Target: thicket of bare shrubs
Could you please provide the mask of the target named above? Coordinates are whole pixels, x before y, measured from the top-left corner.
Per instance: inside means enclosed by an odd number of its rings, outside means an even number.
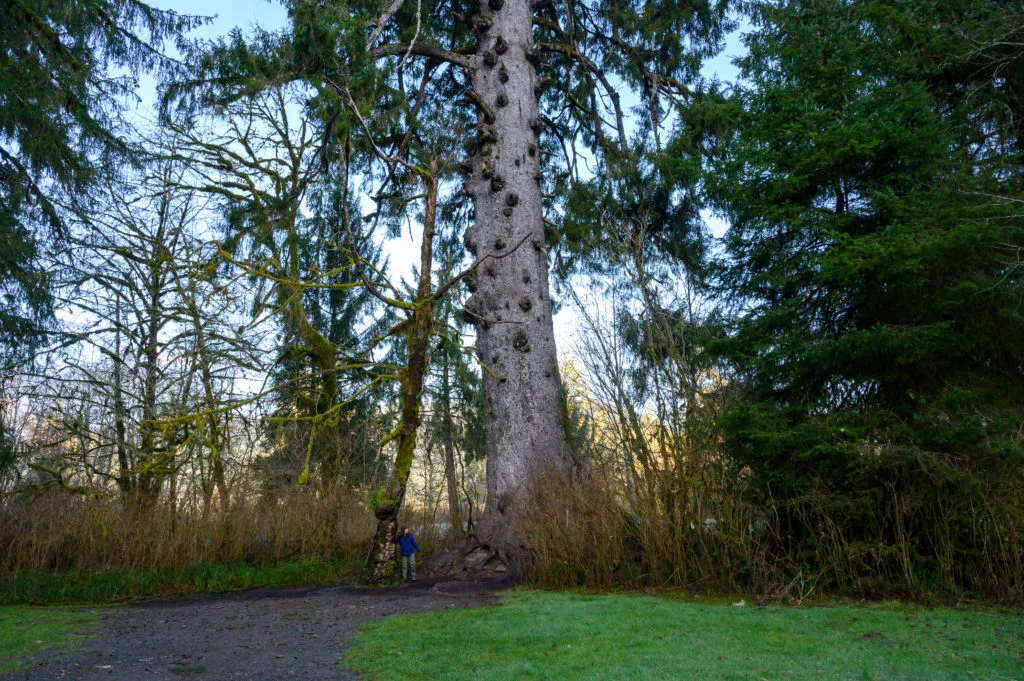
[[[229,504],[203,514],[198,509],[176,508],[160,500],[146,505],[129,501],[117,494],[70,495],[59,491],[35,496],[22,494],[8,496],[0,513],[0,577],[35,571],[60,572],[105,569],[132,571],[181,568],[200,563],[223,564],[237,563],[270,564],[290,559],[321,559],[356,564],[372,533],[373,519],[363,498],[353,489],[340,485],[327,488],[297,488],[270,499],[254,494],[236,494]]]
[[[748,573],[752,565],[765,564],[765,546],[759,534],[738,529],[757,527],[761,522],[753,507],[740,502],[740,490],[725,481],[712,493],[708,487],[679,489],[667,474],[629,491],[607,470],[593,469],[577,474],[545,470],[529,492],[531,512],[519,522],[516,529],[528,549],[527,575],[531,582],[548,587],[635,588],[670,586],[701,590],[732,591],[751,586]]]
[[[293,483],[267,488],[264,476],[239,474],[230,479],[230,501],[225,505],[220,497],[205,498],[199,486],[190,487],[172,501],[166,494],[148,501],[115,490],[91,489],[73,494],[59,487],[25,486],[0,494],[0,580],[26,573],[61,573],[112,570],[134,573],[155,570],[179,570],[199,564],[222,565],[243,564],[270,566],[287,560],[331,562],[355,579],[360,573],[376,524],[366,498],[367,485],[357,486],[342,481],[328,482],[318,479],[303,487]],[[422,558],[458,544],[464,534],[449,522],[443,464],[434,457],[423,457],[414,467],[413,480],[400,521],[413,528],[424,551]],[[480,485],[480,480],[467,480],[466,486]]]
[[[924,499],[916,492],[880,491],[887,497],[869,507],[882,511],[866,519],[854,538],[849,517],[833,517],[835,504],[816,493],[790,504],[756,503],[741,474],[730,473],[722,462],[707,462],[695,471],[665,471],[635,487],[632,504],[620,477],[596,467],[576,476],[547,470],[529,492],[532,511],[516,527],[529,551],[527,578],[543,587],[628,588],[678,587],[703,592],[737,592],[768,600],[799,601],[811,595],[838,594],[871,598],[949,599],[976,598],[1005,603],[1024,603],[1024,493],[1011,483],[978,497],[973,490],[945,490],[947,495]]]

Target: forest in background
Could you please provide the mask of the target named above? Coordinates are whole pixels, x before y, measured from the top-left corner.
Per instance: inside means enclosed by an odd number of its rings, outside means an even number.
[[[524,51],[494,25],[521,3],[288,2],[289,26],[190,43],[187,32],[203,21],[120,0],[4,1],[0,74],[0,391],[0,576],[316,559],[376,570],[390,558],[366,554],[372,537],[397,520],[413,526],[431,551],[460,545],[488,512],[509,520],[529,580],[549,586],[680,587],[798,600],[815,593],[1024,601],[1024,219],[1024,6],[1018,2],[944,1],[538,2],[528,6],[531,46]],[[575,346],[558,348],[559,407],[523,391],[517,400],[554,418],[568,454],[529,460],[528,484],[508,497],[485,467],[531,435],[490,400],[518,376],[495,347],[500,336],[525,364],[543,363],[542,337],[516,332],[518,315],[550,318],[552,305],[571,307],[579,320]],[[699,69],[740,22],[747,50],[736,83],[707,80]],[[140,74],[159,74],[163,99],[158,123],[130,126],[125,111]],[[504,312],[496,297],[509,283],[537,286],[516,259],[536,256],[553,281]],[[417,267],[397,273],[383,255],[385,241],[414,232]],[[486,223],[535,213],[543,232],[484,239]],[[516,185],[503,144],[522,132],[515,169],[537,164],[536,199]],[[527,130],[503,129],[511,105],[532,96],[538,109]],[[705,219],[714,213],[730,224],[722,240],[710,236]],[[526,93],[513,91],[527,62],[532,70]]]

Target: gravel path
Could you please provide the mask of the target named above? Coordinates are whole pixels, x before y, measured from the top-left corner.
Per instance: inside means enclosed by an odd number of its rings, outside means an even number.
[[[41,657],[26,669],[0,676],[0,681],[102,680],[147,681],[192,679],[218,681],[356,680],[355,674],[337,664],[348,646],[347,641],[363,623],[393,615],[495,604],[505,584],[484,582],[422,581],[390,589],[363,589],[345,585],[320,588],[265,589],[208,597],[148,603],[113,609],[101,623],[101,633],[78,649]]]

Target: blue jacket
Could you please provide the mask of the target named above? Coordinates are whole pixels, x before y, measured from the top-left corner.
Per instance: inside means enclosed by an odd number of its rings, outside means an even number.
[[[411,532],[408,536],[403,535],[399,535],[397,542],[400,547],[401,556],[409,556],[416,552],[420,552],[421,550]]]

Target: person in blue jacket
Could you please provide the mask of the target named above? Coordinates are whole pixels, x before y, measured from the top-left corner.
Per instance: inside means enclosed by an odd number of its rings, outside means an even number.
[[[399,545],[401,555],[402,577],[404,581],[411,577],[411,581],[416,581],[416,567],[415,554],[421,550],[415,538],[408,527],[404,527],[398,537],[397,542]]]

